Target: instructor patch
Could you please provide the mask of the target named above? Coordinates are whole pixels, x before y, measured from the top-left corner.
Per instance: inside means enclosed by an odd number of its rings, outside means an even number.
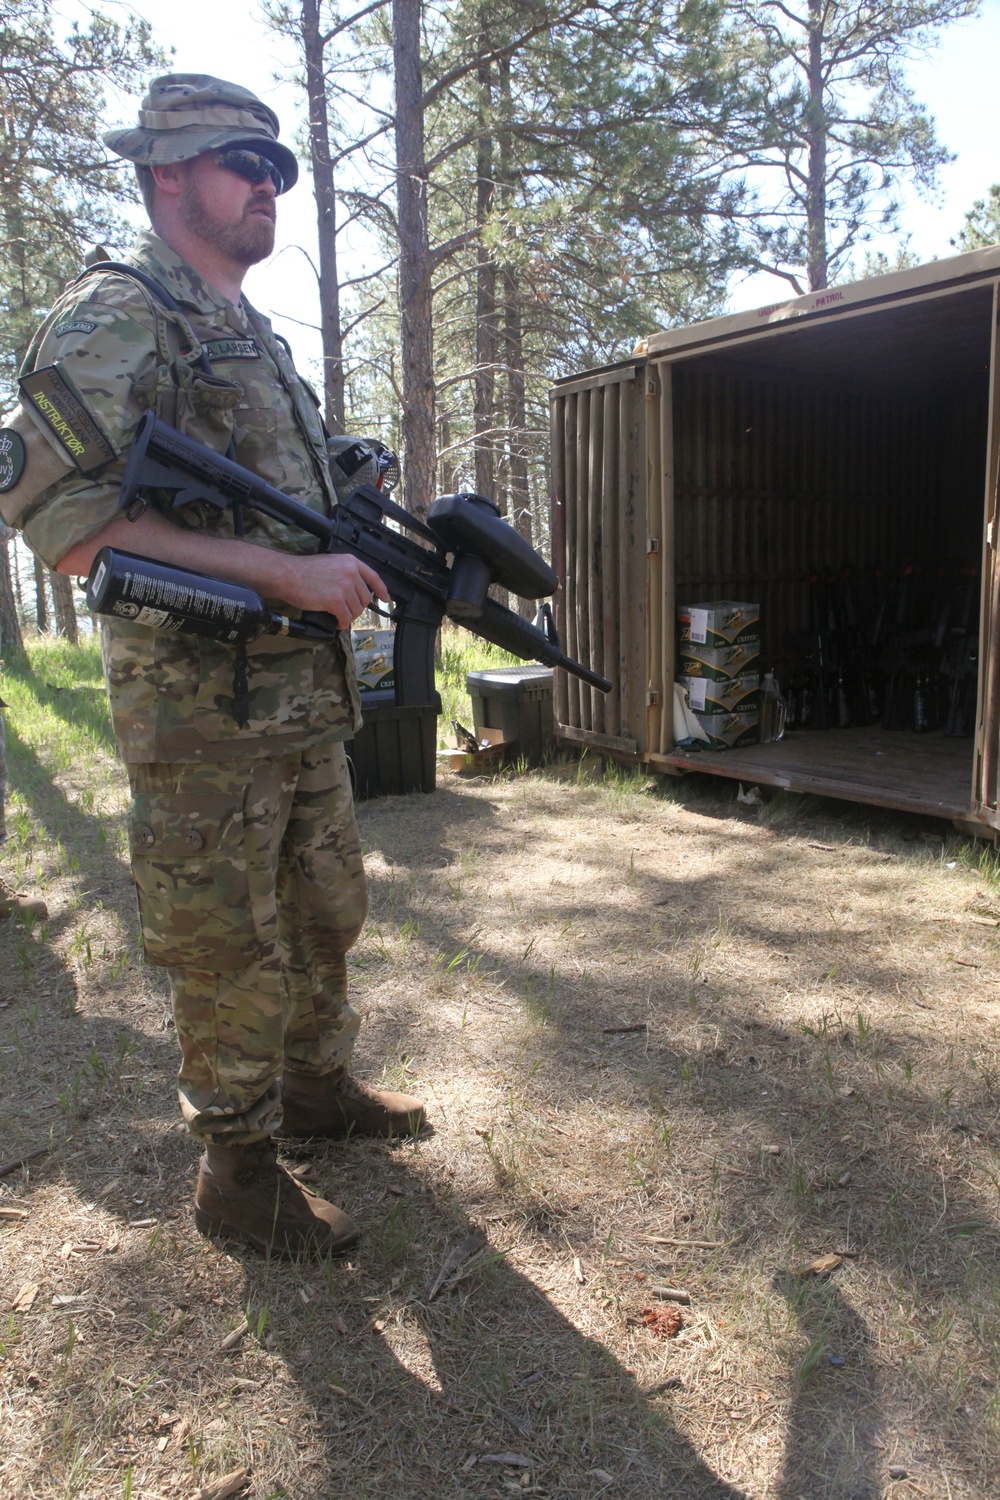
[[[117,451],[84,398],[61,366],[56,364],[33,371],[18,380],[23,402],[41,421],[81,472],[88,473],[101,467],[117,457]]]
[[[24,441],[19,432],[0,427],[0,493],[8,493],[18,483],[24,471],[26,459],[26,449]]]
[[[260,350],[254,340],[226,339],[206,341],[204,348],[209,358],[212,362],[227,359],[252,359],[256,360],[261,358]]]

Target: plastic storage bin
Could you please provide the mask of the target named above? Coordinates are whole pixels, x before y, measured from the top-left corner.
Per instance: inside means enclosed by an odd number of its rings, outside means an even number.
[[[399,795],[415,792],[431,793],[435,790],[436,768],[437,706],[397,706],[393,690],[375,691],[362,693],[363,726],[356,737],[344,747],[354,766],[356,798],[360,800],[381,795]]]
[[[475,732],[488,728],[501,731],[505,742],[510,743],[510,757],[524,760],[533,765],[539,764],[554,751],[553,669],[542,666],[523,665],[467,673],[466,686],[472,702]]]

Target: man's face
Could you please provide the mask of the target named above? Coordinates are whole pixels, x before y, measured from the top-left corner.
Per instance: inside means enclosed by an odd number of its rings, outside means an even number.
[[[215,153],[208,153],[186,163],[178,205],[180,217],[185,226],[237,264],[246,268],[267,258],[272,253],[275,237],[275,186],[270,177],[257,186],[216,164]]]

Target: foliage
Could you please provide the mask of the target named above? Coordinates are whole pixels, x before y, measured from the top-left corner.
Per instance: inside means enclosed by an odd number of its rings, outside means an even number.
[[[950,242],[958,251],[970,251],[986,247],[1000,242],[1000,184],[993,184],[990,188],[987,198],[977,200],[965,216],[965,222],[957,237]]]
[[[15,376],[33,330],[67,280],[80,269],[85,242],[120,241],[125,227],[117,208],[136,197],[131,171],[123,163],[110,161],[98,136],[108,85],[133,89],[136,75],[162,63],[162,55],[151,44],[149,23],[135,18],[121,24],[100,13],[91,13],[85,28],[74,22],[64,41],[55,36],[52,8],[42,0],[0,0],[0,116],[3,122],[3,148],[0,152],[0,403],[12,393]]]
[[[824,287],[846,270],[854,251],[879,233],[898,230],[898,186],[908,178],[924,193],[934,188],[939,168],[951,158],[936,136],[933,121],[913,95],[906,80],[906,62],[931,50],[943,25],[977,14],[980,0],[803,0],[788,6],[781,0],[736,0],[759,85],[762,113],[747,118],[746,154],[759,184],[753,263],[785,279],[799,292]]]

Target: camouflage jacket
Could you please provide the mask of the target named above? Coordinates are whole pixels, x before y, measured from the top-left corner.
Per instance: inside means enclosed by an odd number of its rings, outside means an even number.
[[[65,370],[120,456],[93,476],[72,470],[43,490],[16,521],[33,551],[52,567],[76,544],[93,537],[118,515],[118,493],[125,456],[137,422],[146,410],[221,453],[233,439],[237,461],[279,489],[325,514],[336,503],[317,404],[267,320],[245,302],[230,305],[156,235],[141,232],[130,258],[172,293],[183,313],[169,312],[133,278],[96,269],[68,288],[36,335],[21,374],[54,365]],[[324,736],[350,738],[361,722],[349,632],[342,632],[336,647],[267,637],[247,647],[250,722],[240,729],[233,715],[234,647],[105,618],[102,623],[102,652],[115,732],[123,758],[129,763],[264,756],[307,745]],[[315,541],[280,523],[246,513],[246,540],[298,553],[315,550]],[[198,507],[186,507],[178,523],[232,536],[232,516],[203,515]],[[210,379],[194,364],[204,349],[215,373]]]

